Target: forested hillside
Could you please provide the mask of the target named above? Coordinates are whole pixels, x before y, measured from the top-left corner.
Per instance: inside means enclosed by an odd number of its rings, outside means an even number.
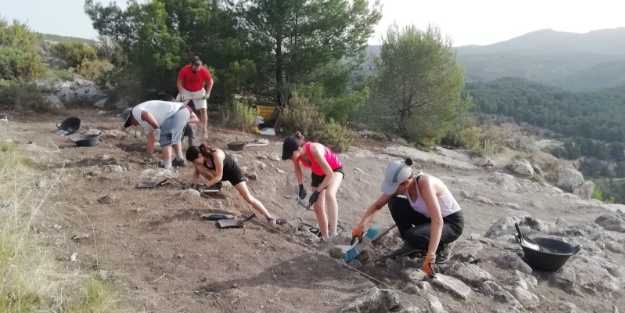
[[[600,91],[588,92],[572,92],[559,88],[519,78],[504,78],[488,82],[466,83],[465,92],[473,96],[474,104],[473,110],[484,113],[505,115],[530,124],[549,129],[567,136],[578,136],[610,142],[625,142],[625,87],[617,87]]]
[[[495,81],[466,84],[465,93],[472,96],[474,105],[470,110],[479,114],[495,114],[508,117],[514,121],[526,123],[553,131],[565,143],[561,146],[549,150],[556,157],[573,160],[580,159],[580,169],[586,178],[594,178],[599,186],[597,198],[607,201],[625,203],[624,188],[621,181],[611,179],[625,177],[625,86],[590,92],[572,92],[556,87],[517,78],[504,78]]]

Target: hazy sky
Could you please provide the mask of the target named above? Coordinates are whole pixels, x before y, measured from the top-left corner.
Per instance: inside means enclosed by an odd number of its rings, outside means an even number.
[[[485,45],[510,39],[536,30],[549,28],[554,30],[581,33],[599,29],[625,27],[625,5],[618,0],[470,0],[382,0],[383,7],[383,19],[376,28],[376,34],[370,39],[370,43],[377,44],[381,42],[380,37],[394,21],[401,26],[413,24],[420,28],[425,28],[429,23],[438,26],[444,34],[452,38],[455,46],[474,44]],[[91,25],[91,21],[83,11],[84,0],[0,0],[0,17],[10,20],[15,19],[27,23],[32,30],[39,32],[86,38],[94,38],[98,35]],[[102,3],[115,2],[125,5],[126,0],[103,0]]]

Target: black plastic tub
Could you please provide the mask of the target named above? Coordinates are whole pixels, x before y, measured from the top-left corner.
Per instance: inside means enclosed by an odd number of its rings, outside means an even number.
[[[238,141],[235,141],[227,143],[229,149],[233,151],[239,151],[244,149],[247,144],[247,142]]]
[[[577,254],[581,248],[579,245],[573,246],[561,240],[541,237],[530,238],[531,241],[539,246],[538,251],[532,248],[522,244],[518,236],[517,237],[517,241],[521,246],[524,252],[526,262],[535,270],[553,272],[562,268],[571,256]]]
[[[101,133],[97,133],[99,134],[83,134],[68,138],[72,141],[79,147],[89,147],[94,146],[99,144],[99,140],[101,135]]]
[[[68,132],[68,134],[72,134],[76,132],[80,127],[81,121],[78,117],[71,117],[57,123],[57,129],[62,130],[64,130]]]

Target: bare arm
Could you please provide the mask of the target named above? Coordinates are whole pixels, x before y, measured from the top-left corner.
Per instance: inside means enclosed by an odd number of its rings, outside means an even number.
[[[362,218],[358,225],[362,227],[362,228],[366,227],[381,208],[385,206],[395,195],[390,195],[382,194],[367,210],[365,214]]]
[[[199,120],[197,116],[194,112],[191,112],[190,115],[190,119],[189,117],[188,123],[197,123]]]
[[[215,169],[215,173],[213,177],[211,178],[207,184],[209,187],[216,184],[221,181],[221,180],[223,176],[223,162],[225,158],[225,153],[221,150],[218,149],[213,152],[213,160]]]
[[[152,131],[146,135],[147,139],[147,149],[146,153],[149,158],[152,158],[153,156],[155,145],[155,139],[154,132]]]
[[[303,184],[303,179],[301,166],[298,160],[296,159],[294,160],[293,161],[295,174],[298,184]]]
[[[153,115],[147,111],[146,112],[145,110],[141,112],[141,119],[146,122],[155,129],[158,129],[160,126]]]
[[[213,86],[214,82],[212,78],[208,81],[207,82],[206,93],[209,94],[211,93]]]
[[[179,77],[177,80],[177,89],[179,94],[182,94],[183,89],[184,91],[183,84],[183,79],[182,81]]]
[[[193,184],[197,183],[197,181],[199,178],[200,173],[197,167],[197,166],[201,166],[203,165],[198,165],[196,164],[194,168],[194,171],[192,176],[191,183]]]
[[[444,186],[440,180],[431,176],[424,175],[418,182],[421,194],[427,206],[431,221],[431,227],[429,244],[427,253],[431,255],[435,255],[440,241],[443,227],[443,220],[440,207],[438,202],[437,195],[443,192]]]

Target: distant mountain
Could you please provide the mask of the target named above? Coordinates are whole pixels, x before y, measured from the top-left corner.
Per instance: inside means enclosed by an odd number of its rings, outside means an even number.
[[[573,91],[589,91],[625,85],[625,28],[597,30],[582,34],[555,31],[550,29],[535,31],[506,41],[484,46],[469,45],[455,48],[459,63],[465,68],[468,82],[477,82],[494,80],[504,77],[518,77],[547,84],[558,86]],[[367,51],[372,54],[379,54],[381,46],[369,46]],[[363,71],[368,71],[370,63],[370,59],[363,67]]]
[[[537,31],[505,41],[485,46],[465,46],[456,48],[459,63],[466,68],[468,81],[487,81],[504,77],[514,76],[557,86],[576,91],[587,91],[625,85],[625,28],[597,30],[582,34],[555,31],[550,29]]]
[[[459,55],[468,54],[510,54],[533,55],[576,54],[574,53],[589,54],[618,55],[625,55],[625,27],[621,28],[597,30],[582,34],[556,31],[549,29],[535,31],[506,41],[484,46],[478,46],[474,45],[458,47],[456,50]]]

